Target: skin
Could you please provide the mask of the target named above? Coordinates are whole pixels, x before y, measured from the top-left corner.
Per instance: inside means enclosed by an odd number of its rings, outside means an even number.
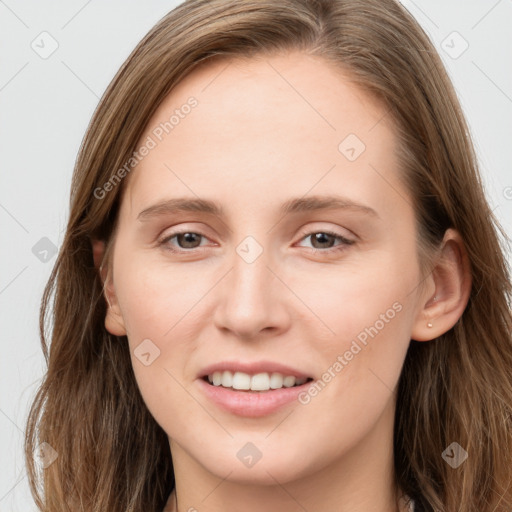
[[[102,271],[109,306],[104,325],[111,334],[127,335],[135,376],[149,410],[168,435],[176,474],[178,512],[292,511],[385,512],[400,510],[392,483],[392,445],[396,387],[410,340],[429,341],[454,326],[467,304],[470,282],[466,255],[458,233],[449,229],[432,270],[423,281],[419,263],[412,198],[399,179],[395,132],[385,108],[352,84],[343,72],[318,58],[295,52],[270,57],[211,61],[193,71],[169,95],[154,114],[140,143],[192,95],[199,103],[139,164],[127,179],[110,261]],[[245,418],[223,411],[204,396],[196,379],[203,366],[228,359],[281,361],[319,380],[367,326],[371,326],[397,302],[402,308],[307,405],[295,402],[265,417]],[[215,200],[225,211],[223,217],[201,212],[172,212],[140,221],[138,213],[163,200],[182,196]],[[377,215],[346,208],[279,214],[279,208],[287,199],[336,194],[373,209]],[[351,132],[364,142],[366,149],[355,161],[349,161],[337,146]],[[250,264],[236,252],[237,246],[250,234],[264,251]],[[146,367],[133,352],[147,338],[159,348],[161,354]],[[263,457],[250,468],[241,463],[235,454],[249,441],[261,451]],[[176,231],[200,233],[189,247],[177,237],[157,245]],[[331,236],[319,243],[310,235],[328,230],[354,242],[350,246]],[[104,243],[93,242],[97,267],[103,258]]]

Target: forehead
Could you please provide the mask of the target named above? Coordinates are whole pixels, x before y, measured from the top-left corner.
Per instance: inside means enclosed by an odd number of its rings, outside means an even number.
[[[147,125],[139,144],[151,138],[155,145],[134,169],[128,184],[130,201],[139,205],[155,195],[157,189],[197,195],[211,195],[212,187],[222,187],[222,194],[239,191],[248,197],[246,187],[252,183],[252,192],[267,195],[296,188],[296,195],[303,195],[313,187],[319,192],[341,184],[340,179],[357,197],[361,195],[369,178],[382,188],[382,180],[375,173],[396,171],[394,129],[386,108],[355,85],[345,71],[320,58],[296,52],[287,54],[246,58],[220,58],[202,63],[181,81],[162,102]],[[197,104],[190,109],[190,98]]]
[[[378,122],[392,130],[391,118],[385,116],[387,110],[378,100],[355,85],[347,71],[322,58],[295,51],[277,55],[246,58],[215,57],[202,62],[179,83],[163,101],[147,125],[147,132],[159,124],[168,121],[173,111],[179,110],[192,95],[200,104],[200,122],[207,128],[211,128],[211,122],[215,123],[215,133],[231,128],[229,122],[246,121],[244,128],[249,128],[258,122],[258,128],[263,127],[270,129],[283,128],[293,134],[293,128],[305,128],[305,122],[310,123],[310,135],[315,130],[319,130],[323,136],[338,138],[346,128],[356,131],[360,128],[361,132]],[[184,130],[175,126],[174,135]],[[299,126],[294,123],[298,120],[302,121]],[[222,118],[217,117],[222,112]]]

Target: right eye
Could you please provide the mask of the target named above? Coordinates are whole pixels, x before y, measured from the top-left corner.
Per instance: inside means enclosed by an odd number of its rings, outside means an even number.
[[[201,247],[201,238],[206,238],[203,234],[190,231],[180,231],[165,235],[163,239],[159,241],[159,245],[173,252],[191,252],[192,249],[196,249]],[[171,242],[175,239],[175,243]]]

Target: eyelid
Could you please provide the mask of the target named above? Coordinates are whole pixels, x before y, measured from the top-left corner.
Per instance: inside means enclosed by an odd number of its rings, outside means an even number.
[[[316,233],[322,233],[329,234],[333,236],[338,237],[345,240],[349,242],[355,243],[358,239],[357,235],[356,235],[351,231],[346,228],[342,228],[347,234],[343,234],[336,229],[324,228],[320,226],[308,227],[306,226],[300,230],[299,236],[303,239],[303,238]]]
[[[164,230],[160,230],[160,234],[157,236],[157,242],[161,242],[163,240],[180,234],[187,233],[192,233],[200,235],[206,238],[211,238],[204,233],[213,231],[209,228],[203,227],[205,223],[199,222],[179,222],[173,225],[167,225]],[[195,227],[199,225],[202,227]]]

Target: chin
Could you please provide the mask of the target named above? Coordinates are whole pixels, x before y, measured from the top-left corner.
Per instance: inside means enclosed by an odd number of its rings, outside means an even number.
[[[282,484],[288,482],[295,480],[308,475],[311,467],[303,457],[299,465],[297,462],[297,455],[292,453],[289,454],[281,452],[277,455],[277,449],[267,456],[263,453],[260,459],[255,462],[251,465],[247,465],[236,456],[238,449],[232,451],[228,451],[229,455],[214,454],[210,459],[199,461],[203,466],[207,470],[221,479],[225,479],[231,482],[240,484],[269,485],[274,485],[278,482]],[[230,454],[233,453],[234,457]]]

